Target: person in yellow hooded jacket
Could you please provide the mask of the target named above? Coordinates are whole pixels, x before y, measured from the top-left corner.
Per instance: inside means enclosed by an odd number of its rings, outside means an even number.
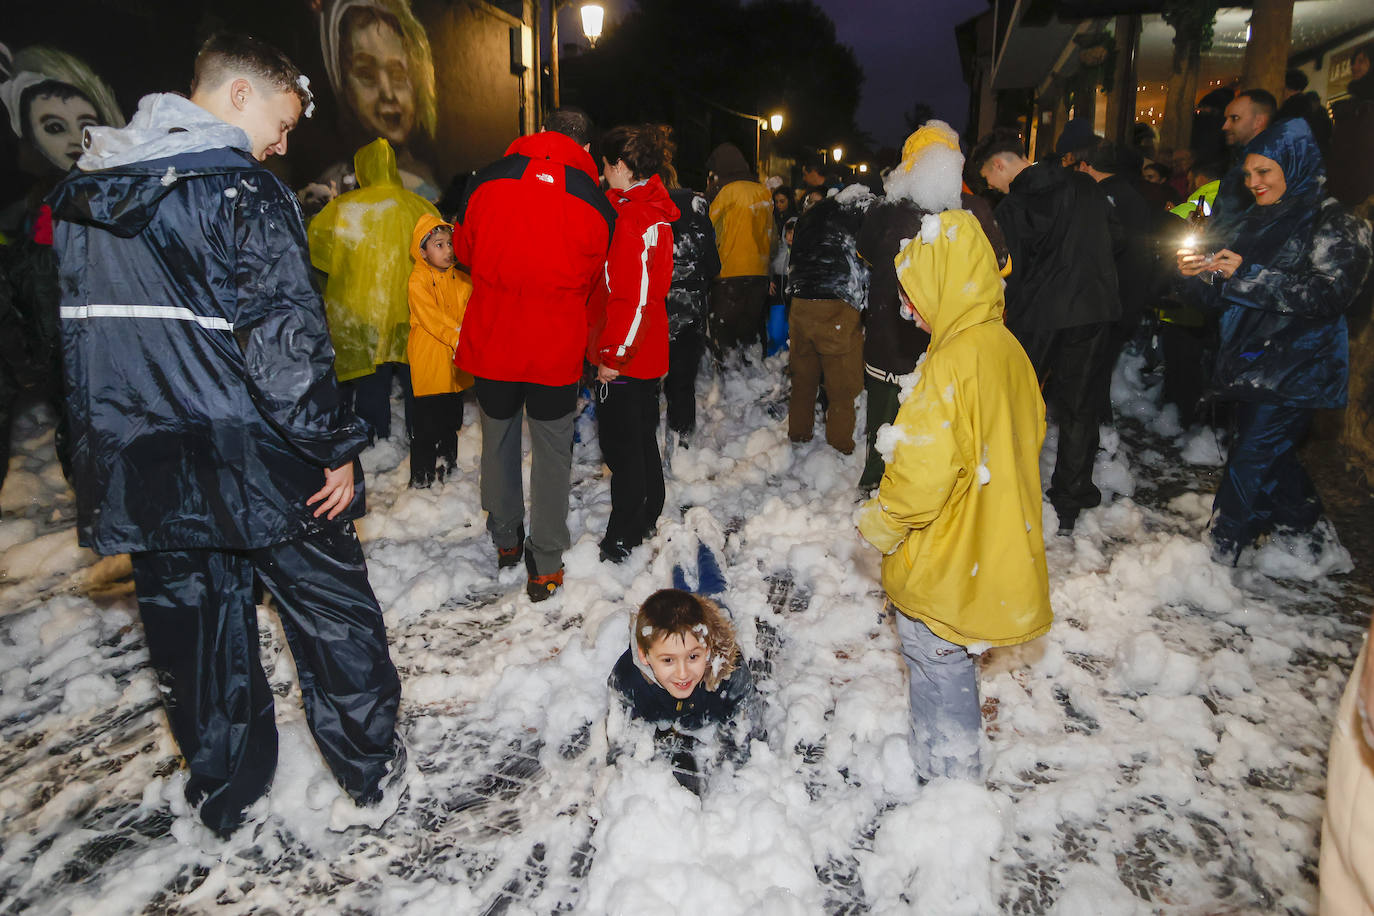
[[[1003,325],[1003,292],[996,256],[976,217],[966,211],[952,210],[924,216],[920,233],[895,256],[896,271],[913,320],[932,336],[925,357],[903,387],[909,387],[892,427],[880,436],[879,446],[888,453],[878,494],[859,511],[859,533],[884,554],[881,584],[897,611],[897,626],[910,676],[912,755],[919,778],[980,778],[981,717],[974,652],[1029,641],[1047,632],[1052,620],[1042,531],[1039,456],[1045,433],[1045,410],[1034,369],[1016,339]]]
[[[765,316],[767,308],[770,256],[776,236],[771,191],[755,179],[743,156],[734,144],[722,143],[707,159],[709,214],[715,233],[721,269],[711,288],[709,325],[711,346],[717,360],[722,360],[727,352],[759,340],[766,350]]]
[[[472,289],[471,277],[457,268],[452,242],[453,226],[427,213],[420,216],[413,230],[410,252],[414,262],[408,282],[410,326],[407,348],[413,391],[410,486],[416,488],[429,487],[437,477],[442,482],[456,464],[457,436],[463,420],[463,398],[461,392],[473,385],[473,377],[455,366],[454,358],[463,317]]]
[[[324,290],[325,306],[336,356],[335,371],[357,414],[371,424],[377,438],[390,438],[390,396],[393,378],[401,379],[409,427],[410,385],[406,352],[410,324],[406,289],[411,269],[409,253],[411,233],[422,213],[438,218],[438,211],[430,202],[404,188],[393,148],[381,137],[358,150],[353,159],[359,187],[332,200],[310,223],[308,235],[312,266],[327,275]]]

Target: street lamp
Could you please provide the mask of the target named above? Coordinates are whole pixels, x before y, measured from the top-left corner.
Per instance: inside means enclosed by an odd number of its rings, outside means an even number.
[[[559,63],[559,10],[573,0],[550,0],[550,51],[549,66],[552,108],[556,109],[561,106]],[[583,3],[580,9],[583,31],[590,45],[594,47],[602,32],[604,21],[604,9],[600,3]]]
[[[773,132],[777,133],[780,131],[783,124],[783,115],[780,113],[773,113],[769,120]]]
[[[604,20],[604,7],[599,3],[583,3],[580,9],[583,31],[588,41],[590,46],[594,47],[602,32]]]
[[[844,154],[843,148],[839,147],[835,147],[831,152],[832,161],[837,164],[841,162]]]
[[[858,167],[859,173],[867,173],[868,169],[868,165],[865,163],[861,163]]]

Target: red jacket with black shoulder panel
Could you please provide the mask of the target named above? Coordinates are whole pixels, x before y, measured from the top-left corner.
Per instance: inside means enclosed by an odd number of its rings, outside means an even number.
[[[665,299],[672,281],[674,240],[670,223],[681,215],[657,175],[624,190],[611,190],[606,193],[617,214],[603,281],[594,293],[589,314],[587,360],[594,365],[605,365],[631,378],[654,379],[664,376],[668,369],[668,330]]]
[[[599,189],[596,168],[589,153],[567,135],[548,131],[519,138],[511,144],[505,157],[479,171],[471,181],[458,214],[454,242],[456,259],[470,274],[473,285],[454,360],[460,368],[481,379],[519,381],[555,386],[574,383],[581,377],[588,321],[589,296],[601,283],[616,212]]]

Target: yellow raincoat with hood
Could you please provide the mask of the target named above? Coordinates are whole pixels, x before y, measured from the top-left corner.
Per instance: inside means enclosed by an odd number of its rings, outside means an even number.
[[[888,596],[901,612],[922,622],[937,636],[957,644],[1013,645],[1045,634],[1052,622],[1042,530],[1039,456],[1045,433],[1045,410],[1034,370],[1019,344],[1003,324],[1003,290],[994,252],[974,216],[959,209],[928,217],[920,237],[911,240],[895,259],[899,281],[911,303],[931,327],[931,343],[893,425],[894,448],[876,497],[861,509],[858,526],[863,536],[883,553],[882,582]]]
[[[381,137],[358,150],[353,160],[359,187],[332,200],[310,223],[308,236],[312,266],[328,275],[323,295],[336,356],[335,369],[340,382],[371,374],[380,363],[407,361],[407,342],[410,320],[406,289],[413,264],[409,253],[412,231],[422,213],[439,218],[435,206],[403,187],[393,148]]]
[[[426,214],[420,217],[413,230],[410,252],[414,262],[408,282],[411,329],[408,342],[408,353],[414,397],[461,392],[474,384],[474,378],[453,364],[462,321],[473,287],[469,275],[456,267],[441,271],[426,261],[421,245],[436,227],[453,227],[437,217]]]

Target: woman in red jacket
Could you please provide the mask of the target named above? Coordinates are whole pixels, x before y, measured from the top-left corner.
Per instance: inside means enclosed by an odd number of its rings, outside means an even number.
[[[659,422],[659,385],[668,368],[668,329],[664,300],[672,279],[674,242],[670,223],[680,215],[657,174],[670,164],[673,147],[666,126],[644,125],[616,127],[602,137],[603,175],[609,187],[607,195],[617,214],[603,284],[593,295],[587,360],[596,368],[596,413],[603,457],[611,473],[612,512],[599,550],[602,561],[620,562],[652,532],[666,497],[656,433]]]

